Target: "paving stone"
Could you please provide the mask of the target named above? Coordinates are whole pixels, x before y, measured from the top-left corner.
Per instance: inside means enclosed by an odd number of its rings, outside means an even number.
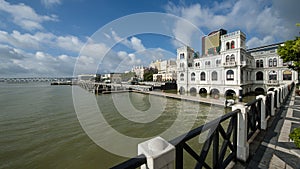
[[[294,102],[294,97],[288,97],[285,104],[276,110],[275,116],[270,118],[268,122],[268,126],[267,130],[261,132],[259,136],[254,140],[252,146],[250,143],[250,150],[256,152],[250,152],[250,159],[248,163],[246,168],[251,169],[255,169],[259,168],[264,169],[280,169],[284,168],[288,169],[295,168],[300,168],[300,158],[291,152],[291,150],[293,147],[288,136],[290,132],[291,128],[300,126],[300,121],[299,122],[300,115],[300,96],[296,98]],[[292,111],[296,108],[297,110]],[[299,123],[294,123],[298,121]]]
[[[285,168],[285,162],[280,159],[280,158],[275,155],[274,155],[271,161],[271,165],[276,166],[281,168]]]

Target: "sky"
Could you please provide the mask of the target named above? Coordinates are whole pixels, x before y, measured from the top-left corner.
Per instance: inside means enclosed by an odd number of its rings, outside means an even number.
[[[299,34],[300,28],[294,25],[300,22],[300,0],[224,0],[216,1],[198,0],[160,1],[138,0],[100,0],[96,1],[86,0],[10,0],[0,0],[0,78],[7,77],[65,77],[85,73],[103,73],[128,71],[134,66],[148,66],[151,61],[176,58],[176,49],[187,44],[201,53],[201,37],[221,28],[225,29],[229,32],[240,30],[247,35],[247,48],[251,48],[281,42],[292,39]]]

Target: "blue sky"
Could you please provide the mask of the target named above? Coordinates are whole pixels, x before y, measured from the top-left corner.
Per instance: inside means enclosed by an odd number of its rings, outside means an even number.
[[[280,42],[294,38],[300,30],[294,24],[300,21],[300,10],[296,9],[300,6],[299,0],[235,0],[213,1],[200,0],[184,1],[164,1],[130,0],[126,1],[116,0],[101,0],[97,1],[79,0],[26,0],[22,1],[16,0],[0,0],[0,77],[61,76],[71,76],[75,73],[118,72],[130,70],[132,66],[139,65],[148,66],[151,61],[158,59],[164,59],[175,58],[176,48],[184,45],[188,45],[201,52],[201,36],[205,35],[214,30],[222,28],[230,31],[241,30],[246,34],[248,48]],[[148,13],[141,15],[146,12],[159,12],[159,14]],[[133,17],[135,22],[129,22]]]

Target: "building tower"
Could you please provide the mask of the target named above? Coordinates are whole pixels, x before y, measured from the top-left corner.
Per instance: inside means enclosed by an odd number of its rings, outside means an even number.
[[[182,86],[182,88],[178,90],[181,92],[184,92],[188,90],[188,86],[189,70],[188,68],[193,67],[193,62],[195,53],[193,49],[187,46],[183,46],[185,47],[178,48],[177,51],[177,80],[178,86]]]

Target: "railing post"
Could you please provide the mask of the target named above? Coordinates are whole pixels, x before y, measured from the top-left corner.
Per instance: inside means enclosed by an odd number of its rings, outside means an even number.
[[[261,99],[259,98],[263,99],[261,101],[261,113],[260,117],[261,121],[261,129],[266,130],[267,126],[266,113],[266,96],[262,95],[258,95],[260,96],[256,96],[256,99]]]
[[[268,92],[267,93],[267,94],[271,93],[272,97],[271,95],[271,116],[274,116],[275,114],[274,101],[274,95],[275,95],[274,91],[270,91]]]
[[[284,93],[284,87],[283,85],[281,89],[282,91],[282,104],[284,101],[285,96]]]
[[[247,123],[248,125],[247,118],[247,113],[246,108],[243,104],[239,103],[232,106],[232,111],[237,110],[235,109],[240,109],[240,111],[237,116],[238,116],[238,120],[237,124],[238,128],[237,133],[237,159],[241,160],[245,162],[246,162],[249,156],[249,144],[247,140]]]
[[[276,96],[275,101],[276,99],[276,108],[279,108],[280,107],[279,98],[279,92],[278,88],[274,88],[276,89],[274,91],[277,93],[273,96]]]
[[[279,94],[279,103],[281,106],[282,100],[282,88],[280,88],[282,87],[278,88]]]
[[[138,145],[138,154],[144,154],[147,158],[147,165],[145,165],[145,164],[141,166],[141,169],[172,169],[174,168],[175,154],[175,147],[162,138],[160,137],[156,137],[139,144]]]

